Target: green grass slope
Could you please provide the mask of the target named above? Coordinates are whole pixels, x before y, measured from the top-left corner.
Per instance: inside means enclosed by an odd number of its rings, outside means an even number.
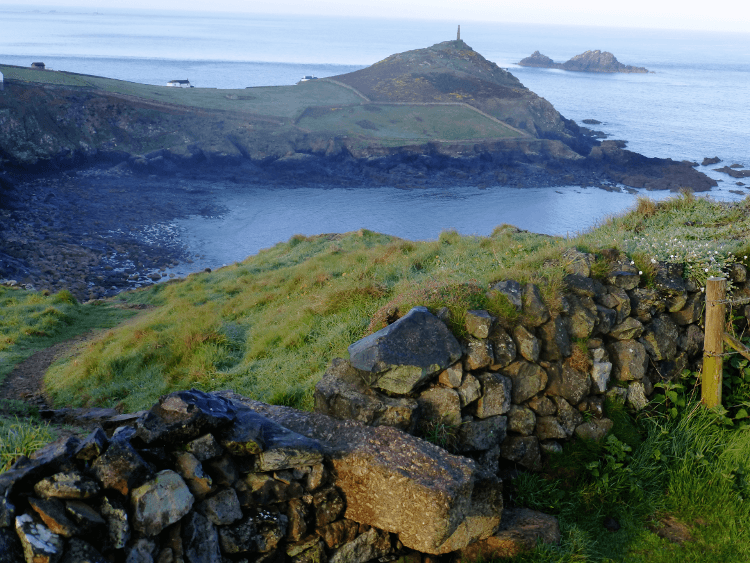
[[[485,308],[507,325],[517,320],[515,311],[504,299],[487,297],[486,290],[493,281],[509,278],[538,283],[550,308],[561,307],[566,248],[597,252],[615,247],[628,253],[649,281],[655,259],[682,263],[688,275],[700,284],[737,262],[750,266],[750,198],[734,203],[719,203],[686,195],[660,203],[641,198],[632,212],[606,220],[598,227],[569,239],[532,234],[503,224],[487,237],[443,233],[437,241],[411,242],[367,231],[310,237],[296,236],[238,264],[120,296],[108,305],[77,305],[65,295],[47,296],[12,289],[0,294],[8,322],[0,325],[3,360],[9,365],[19,360],[19,347],[32,347],[36,331],[62,335],[68,328],[63,316],[101,310],[150,305],[126,324],[106,330],[51,367],[44,384],[59,406],[117,406],[129,411],[150,407],[162,393],[192,387],[208,390],[228,388],[265,401],[310,409],[312,388],[332,358],[346,355],[346,346],[415,306],[449,307],[452,328],[460,334],[466,309]],[[563,536],[558,546],[540,546],[514,560],[526,563],[719,561],[738,563],[750,560],[750,484],[746,477],[750,469],[750,364],[737,356],[725,362],[724,407],[708,412],[696,403],[700,393],[696,374],[687,372],[664,388],[662,400],[636,418],[615,403],[605,405],[615,429],[603,444],[572,442],[538,474],[524,474],[505,482],[514,503],[557,515]],[[47,438],[46,429],[37,422],[0,421],[0,465],[6,465]],[[604,275],[607,263],[598,253],[592,275]]]

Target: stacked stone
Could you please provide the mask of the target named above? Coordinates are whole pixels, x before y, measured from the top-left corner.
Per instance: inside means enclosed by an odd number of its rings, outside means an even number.
[[[489,294],[503,294],[520,315],[516,326],[503,328],[487,311],[468,311],[465,324],[466,336],[459,342],[442,321],[420,306],[389,326],[349,346],[350,360],[335,359],[316,388],[316,409],[331,416],[358,420],[369,425],[391,425],[428,438],[436,424],[455,431],[454,450],[476,458],[487,473],[496,473],[500,458],[534,469],[539,467],[543,454],[561,451],[561,442],[575,437],[600,441],[612,427],[612,421],[605,416],[605,397],[621,401],[638,411],[645,408],[657,382],[674,380],[688,367],[695,368],[702,355],[703,335],[700,325],[705,298],[697,284],[683,278],[682,266],[656,262],[653,284],[646,285],[634,263],[616,251],[608,252],[609,270],[603,282],[590,276],[595,256],[571,250],[564,255],[566,292],[561,305],[552,312],[542,300],[538,286],[507,280],[494,284]],[[750,295],[745,267],[735,263],[730,273],[736,296]]]
[[[285,428],[243,406],[219,396],[191,390],[168,395],[130,426],[121,426],[109,437],[100,427],[83,440],[71,437],[49,445],[29,458],[19,459],[10,470],[0,475],[0,562],[70,563],[91,562],[166,563],[277,562],[362,561],[390,554],[398,544],[390,534],[344,518],[345,501],[325,466],[320,444]]]

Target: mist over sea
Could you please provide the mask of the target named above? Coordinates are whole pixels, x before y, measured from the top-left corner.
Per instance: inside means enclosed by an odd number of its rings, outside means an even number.
[[[152,84],[188,78],[195,87],[228,88],[293,84],[306,74],[324,77],[356,70],[396,53],[456,38],[456,24],[461,24],[461,37],[480,54],[516,75],[524,85],[551,102],[564,116],[579,122],[588,118],[603,122],[591,127],[628,142],[628,148],[648,156],[697,161],[718,155],[722,166],[737,163],[750,167],[750,34],[644,29],[551,26],[505,23],[413,21],[407,20],[130,11],[122,9],[92,9],[1,7],[0,62],[24,66],[42,60],[49,68]],[[633,203],[635,195],[574,186],[525,190],[497,187],[481,190],[469,183],[422,191],[336,189],[248,190],[224,185],[204,186],[227,211],[216,217],[197,216],[177,223],[189,250],[207,258],[190,268],[232,262],[298,233],[339,232],[363,227],[413,239],[435,238],[442,229],[454,228],[465,234],[488,234],[496,224],[510,223],[533,231],[564,235],[588,228],[607,215],[624,210]],[[595,74],[518,67],[516,63],[537,49],[560,63],[591,48],[612,51],[621,63],[648,67],[650,74]],[[741,199],[750,189],[737,186],[733,177],[699,168],[722,182],[710,195],[719,199]],[[221,242],[231,232],[234,243]],[[650,193],[659,199],[670,194]]]

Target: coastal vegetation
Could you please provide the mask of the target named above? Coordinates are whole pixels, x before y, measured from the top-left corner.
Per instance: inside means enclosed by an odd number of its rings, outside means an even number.
[[[58,406],[108,406],[131,412],[151,406],[162,393],[193,387],[208,391],[228,388],[261,401],[311,410],[313,387],[332,358],[346,355],[346,346],[418,305],[449,309],[451,328],[460,334],[466,310],[485,309],[510,324],[517,312],[504,298],[486,294],[491,283],[503,279],[537,282],[550,309],[560,308],[564,289],[565,251],[573,248],[596,254],[592,275],[605,275],[603,254],[614,247],[628,254],[647,280],[655,259],[684,264],[686,275],[701,286],[709,276],[728,272],[734,262],[749,266],[750,199],[732,203],[716,202],[687,194],[659,203],[642,197],[630,213],[605,220],[598,227],[570,238],[538,235],[501,224],[490,236],[465,236],[447,230],[436,241],[412,242],[364,230],[340,235],[296,236],[232,266],[124,294],[105,302],[78,304],[66,293],[47,295],[15,289],[1,289],[5,315],[1,326],[3,375],[28,352],[95,326],[108,326],[61,358],[46,375],[45,389]],[[687,369],[678,380],[663,385],[655,404],[636,417],[612,403],[606,411],[616,424],[608,440],[595,446],[573,441],[538,474],[522,474],[508,485],[515,503],[558,515],[563,537],[560,546],[541,546],[518,561],[707,561],[746,561],[750,555],[746,474],[750,449],[750,371],[746,361],[736,358],[725,361],[724,407],[708,412],[699,405],[699,379]],[[40,425],[6,418],[2,429],[5,459],[35,449]],[[124,326],[111,326],[138,311]]]

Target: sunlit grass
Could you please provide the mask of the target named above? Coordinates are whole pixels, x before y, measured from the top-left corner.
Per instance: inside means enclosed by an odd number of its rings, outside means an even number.
[[[346,356],[347,346],[416,305],[449,309],[451,329],[462,335],[464,313],[470,309],[485,309],[507,323],[515,321],[518,315],[503,296],[488,291],[493,283],[506,278],[538,284],[550,310],[560,310],[566,270],[562,252],[572,247],[594,252],[613,247],[626,251],[637,260],[663,259],[663,254],[654,255],[652,240],[668,236],[671,229],[692,227],[684,224],[686,217],[704,217],[690,235],[704,244],[706,257],[722,244],[741,252],[743,241],[737,238],[748,229],[748,201],[723,205],[686,195],[659,203],[641,201],[635,210],[571,239],[529,233],[504,225],[488,236],[463,236],[454,231],[443,232],[437,241],[411,242],[364,230],[343,235],[295,236],[242,262],[218,270],[121,296],[127,302],[149,303],[158,306],[126,328],[116,329],[87,344],[79,353],[55,366],[46,377],[47,388],[61,405],[120,406],[130,411],[149,407],[163,393],[188,387],[212,390],[227,388],[263,401],[311,409],[314,386],[333,357]],[[594,267],[605,274],[606,262],[599,258]],[[704,227],[708,221],[724,230],[714,232]],[[647,233],[651,238],[642,243],[639,233]]]

